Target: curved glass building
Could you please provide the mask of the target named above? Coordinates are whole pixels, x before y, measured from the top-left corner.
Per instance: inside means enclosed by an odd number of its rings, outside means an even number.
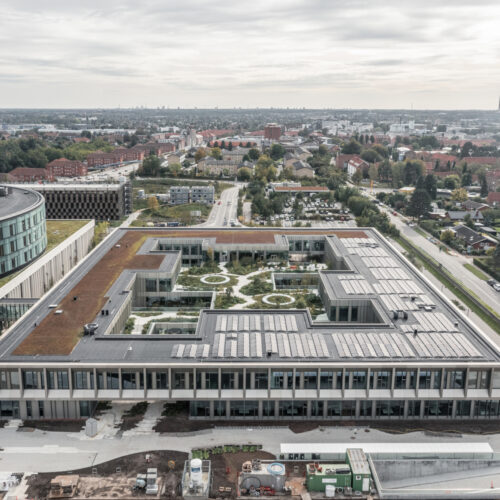
[[[45,208],[45,202],[42,195],[32,190],[8,186],[0,186],[0,277],[4,276],[16,271],[30,263],[45,251],[47,244]]]

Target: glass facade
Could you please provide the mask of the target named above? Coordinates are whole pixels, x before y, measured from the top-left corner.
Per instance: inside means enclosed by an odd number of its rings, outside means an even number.
[[[6,275],[26,265],[44,252],[47,245],[45,209],[45,203],[42,197],[40,202],[24,212],[17,215],[0,221],[0,276]]]

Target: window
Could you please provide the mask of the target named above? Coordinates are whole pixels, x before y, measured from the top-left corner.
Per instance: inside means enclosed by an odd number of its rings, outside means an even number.
[[[351,321],[354,322],[358,321],[358,307],[356,306],[352,306],[351,309]]]
[[[157,283],[156,279],[145,279],[145,284],[146,292],[156,292],[157,290]]]
[[[327,416],[332,417],[338,417],[341,415],[342,401],[338,400],[334,400],[332,401],[328,401],[327,404]]]
[[[343,400],[342,403],[341,415],[347,417],[355,417],[356,411],[356,401]]]
[[[210,417],[210,401],[190,401],[190,417]]]
[[[88,372],[86,371],[73,371],[73,388],[76,389],[89,389],[88,376]]]
[[[212,371],[198,372],[197,375],[197,389],[218,389],[218,373],[217,369]]]
[[[159,291],[162,292],[169,292],[171,289],[171,280],[169,279],[159,279]]]
[[[420,417],[420,410],[421,406],[420,401],[408,401],[408,411],[407,416],[410,417]]]
[[[280,371],[274,371],[274,369],[271,373],[271,389],[292,389],[293,385],[293,372],[291,371],[286,372]]]
[[[455,413],[456,417],[470,417],[471,407],[471,401],[457,401],[456,404],[456,409]]]
[[[45,414],[44,413],[44,401],[38,401],[38,410],[39,418],[43,418]]]
[[[321,371],[320,374],[320,389],[333,389],[334,372],[330,371]]]
[[[252,374],[254,377],[254,389],[268,389],[268,371],[255,371],[255,372],[247,370],[246,377],[246,388],[251,390],[252,386],[251,387]]]
[[[465,370],[446,370],[447,378],[447,383],[446,387],[450,389],[463,389],[465,385]]]
[[[67,370],[49,370],[48,373],[48,388],[51,389],[59,389],[57,390],[69,389],[69,383],[68,374]]]
[[[389,371],[381,371],[377,372],[377,384],[376,388],[379,389],[389,389],[391,386],[391,377],[392,373]]]
[[[230,416],[235,417],[258,417],[258,401],[245,400],[247,401],[230,401]]]
[[[43,378],[43,373],[39,372],[35,370],[23,370],[22,373],[23,381],[23,385],[24,389],[44,389]],[[40,385],[38,378],[40,374]]]
[[[32,402],[30,401],[26,401],[26,410],[27,418],[32,418],[33,414],[32,413]]]
[[[366,371],[353,371],[352,374],[352,389],[366,389],[367,379],[367,375]]]
[[[485,401],[476,401],[474,407],[474,413],[476,417],[496,417],[500,415],[500,402],[492,400],[487,400]]]
[[[156,389],[168,389],[168,372],[161,372],[157,371],[156,374]]]
[[[470,370],[468,376],[467,387],[473,389],[488,389],[490,380],[490,374],[489,370]]]
[[[262,407],[263,417],[275,417],[275,403],[274,401],[264,400],[262,403]]]
[[[307,401],[294,400],[296,401],[279,401],[279,417],[286,417],[307,416]]]
[[[227,416],[226,401],[215,401],[214,404],[214,416],[217,417],[223,417]]]
[[[452,412],[453,402],[450,400],[435,400],[431,401],[424,401],[424,417],[442,417],[451,416]]]
[[[115,372],[107,371],[106,373],[106,377],[107,389],[110,390],[119,389],[119,375],[117,371]]]
[[[370,400],[361,400],[360,403],[360,411],[359,416],[362,417],[371,417],[372,415],[372,401]]]
[[[303,372],[303,388],[306,389],[316,389],[317,387],[317,372],[315,371],[305,371],[307,372]]]
[[[323,417],[324,402],[323,401],[313,400],[315,401],[311,401],[311,417]]]
[[[339,320],[340,322],[344,322],[348,321],[348,312],[349,308],[347,307],[341,306],[343,307],[339,307]]]
[[[81,417],[90,417],[90,405],[89,401],[79,401],[80,418]]]

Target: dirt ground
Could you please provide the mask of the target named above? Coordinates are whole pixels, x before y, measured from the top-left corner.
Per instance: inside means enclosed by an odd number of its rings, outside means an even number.
[[[297,434],[310,431],[322,427],[363,427],[393,434],[406,433],[421,431],[432,433],[485,434],[500,433],[500,420],[463,420],[459,421],[405,420],[358,420],[301,421],[279,420],[233,420],[221,421],[199,420],[190,420],[187,408],[172,416],[164,417],[158,421],[154,429],[158,433],[181,432],[188,432],[219,427],[233,427],[237,426],[246,427],[274,427],[278,426],[289,427],[291,431]]]
[[[267,460],[271,460],[275,458],[273,455],[267,452],[259,451],[253,453],[243,452],[219,454],[210,456],[212,471],[212,497],[222,496],[219,492],[219,487],[231,487],[231,493],[227,492],[224,496],[236,497],[237,475],[241,470],[242,464],[246,461],[258,458]]]
[[[19,431],[24,432],[28,431],[31,429],[37,429],[45,431],[58,432],[80,432],[85,425],[85,419],[58,419],[56,420],[27,420],[23,421],[23,426],[19,428]]]
[[[37,474],[29,477],[27,481],[29,486],[26,493],[27,498],[40,499],[46,498],[49,492],[51,479],[58,475],[65,474],[78,474],[84,478],[83,484],[88,485],[88,492],[94,491],[100,498],[104,498],[104,488],[107,492],[106,497],[113,498],[124,496],[111,489],[111,497],[108,489],[116,485],[120,488],[127,488],[129,478],[134,480],[137,473],[146,473],[148,467],[158,468],[158,475],[166,484],[167,488],[166,493],[173,491],[176,496],[176,489],[181,479],[185,461],[188,457],[187,453],[163,450],[135,454],[123,457],[95,466],[96,474],[92,474],[92,467],[79,470]],[[168,463],[172,459],[175,463],[174,469],[170,471]],[[146,463],[146,457],[149,453],[150,461]]]

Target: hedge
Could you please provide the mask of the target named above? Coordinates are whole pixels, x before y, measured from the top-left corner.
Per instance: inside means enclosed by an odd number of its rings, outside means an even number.
[[[481,259],[473,258],[473,262],[476,266],[484,271],[490,275],[497,280],[500,281],[500,272],[496,271],[483,262]]]

